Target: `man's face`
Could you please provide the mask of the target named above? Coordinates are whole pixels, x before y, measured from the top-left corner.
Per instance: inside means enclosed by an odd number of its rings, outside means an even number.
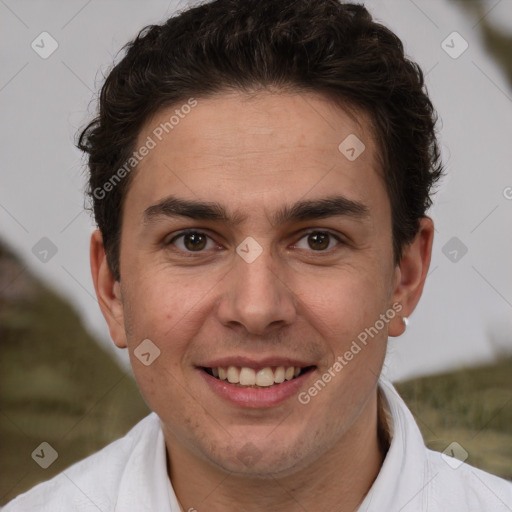
[[[141,131],[137,148],[150,136],[158,143],[138,165],[124,204],[120,258],[123,336],[114,341],[121,346],[127,343],[136,380],[149,406],[161,417],[168,449],[233,472],[263,474],[293,471],[313,461],[375,418],[376,383],[385,357],[388,324],[375,330],[376,321],[392,307],[396,273],[393,263],[390,204],[382,177],[378,173],[375,143],[366,116],[353,117],[324,99],[313,95],[261,93],[253,97],[229,93],[202,100],[159,142],[152,131],[171,117],[178,106],[158,112]],[[160,356],[146,367],[133,352],[147,338],[160,350]],[[229,366],[230,380],[248,382],[261,370],[257,387],[231,383],[214,376]],[[299,377],[279,383],[288,367],[302,368]],[[315,393],[307,391],[331,369],[331,379]],[[354,135],[365,144],[365,150],[354,160]],[[182,208],[181,201],[207,204],[212,208]],[[374,328],[365,345],[357,339],[369,327]],[[331,368],[340,356],[342,368]],[[348,147],[337,148],[348,137]],[[343,356],[351,350],[353,358]]]

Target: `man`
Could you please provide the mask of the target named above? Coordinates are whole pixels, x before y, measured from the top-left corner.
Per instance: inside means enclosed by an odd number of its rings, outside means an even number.
[[[442,172],[435,132],[435,113],[424,89],[422,71],[404,56],[401,42],[391,31],[373,21],[364,7],[331,0],[219,0],[187,10],[160,26],[146,27],[128,47],[125,57],[112,69],[102,89],[98,117],[82,132],[78,146],[89,154],[90,194],[98,227],[91,238],[91,265],[96,293],[115,345],[128,349],[137,384],[153,412],[121,439],[8,504],[5,511],[275,511],[512,511],[512,484],[469,466],[447,463],[440,454],[426,449],[410,412],[389,383],[380,377],[388,336],[400,336],[420,298],[430,261],[434,227],[426,213],[432,188]]]

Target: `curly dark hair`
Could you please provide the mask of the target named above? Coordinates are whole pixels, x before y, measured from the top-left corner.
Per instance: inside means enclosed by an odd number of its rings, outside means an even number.
[[[425,89],[423,73],[417,64],[406,58],[401,40],[387,28],[375,22],[363,6],[330,0],[215,0],[188,9],[170,18],[164,24],[144,27],[135,39],[125,46],[125,55],[110,71],[100,92],[98,115],[80,134],[77,146],[87,154],[90,174],[87,194],[91,200],[96,222],[102,233],[108,264],[116,280],[120,280],[119,255],[121,221],[124,201],[133,173],[108,187],[114,175],[133,155],[137,138],[145,122],[159,110],[195,98],[231,91],[256,92],[265,88],[287,91],[318,93],[335,102],[361,110],[369,115],[378,145],[380,163],[391,205],[393,246],[395,262],[399,262],[404,247],[414,239],[421,219],[430,205],[433,185],[443,173],[435,127],[437,116]]]

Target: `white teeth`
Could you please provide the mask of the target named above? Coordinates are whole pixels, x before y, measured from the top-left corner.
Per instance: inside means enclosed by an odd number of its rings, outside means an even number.
[[[222,380],[226,380],[232,384],[239,384],[245,386],[250,386],[269,387],[273,385],[282,383],[286,380],[291,380],[295,377],[300,376],[301,368],[292,366],[288,367],[280,366],[275,368],[274,370],[270,367],[265,367],[256,371],[252,368],[244,367],[228,366],[230,367],[220,367],[212,368],[212,374]]]
[[[284,382],[285,378],[285,368],[282,366],[278,366],[280,367],[277,367],[274,373],[274,382],[276,383],[280,383]]]
[[[251,368],[243,367],[240,371],[240,384],[247,386],[254,385],[256,384],[256,375],[255,370]]]
[[[226,373],[227,375],[227,380],[231,383],[239,383],[240,379],[240,372],[237,368],[233,366],[229,366]]]
[[[256,375],[256,385],[264,387],[272,386],[274,383],[274,374],[271,368],[269,366],[258,371]]]

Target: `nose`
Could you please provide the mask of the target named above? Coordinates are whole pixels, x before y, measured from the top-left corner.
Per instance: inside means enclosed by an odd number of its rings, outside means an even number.
[[[297,298],[287,282],[285,274],[277,269],[270,250],[266,249],[257,259],[249,263],[237,255],[231,270],[223,279],[221,296],[217,309],[218,320],[224,325],[236,329],[245,329],[248,333],[262,336],[274,330],[292,324],[296,316],[296,310]]]

